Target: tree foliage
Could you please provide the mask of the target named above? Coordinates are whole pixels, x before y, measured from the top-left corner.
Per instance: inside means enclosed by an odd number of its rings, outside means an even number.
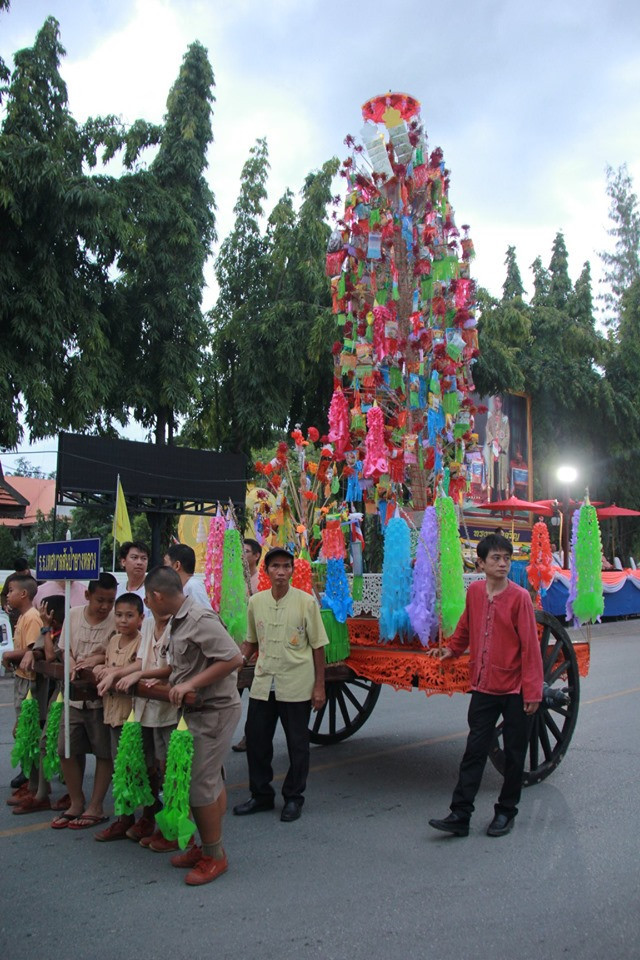
[[[605,323],[614,329],[620,317],[623,295],[640,276],[640,211],[636,194],[626,164],[622,164],[616,171],[608,165],[606,169],[607,183],[607,194],[610,201],[609,218],[612,224],[607,234],[615,239],[614,250],[601,251],[599,255],[605,269],[603,280],[606,287],[601,297],[605,310]]]

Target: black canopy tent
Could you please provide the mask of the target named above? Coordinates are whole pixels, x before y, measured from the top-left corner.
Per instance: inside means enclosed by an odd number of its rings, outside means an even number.
[[[152,531],[152,562],[160,562],[161,519],[167,515],[194,514],[213,515],[219,503],[227,504],[231,500],[239,516],[243,512],[246,489],[246,458],[243,454],[216,453],[177,446],[170,446],[100,437],[61,433],[59,437],[55,506],[71,505],[114,508],[118,475],[130,511],[147,513]]]

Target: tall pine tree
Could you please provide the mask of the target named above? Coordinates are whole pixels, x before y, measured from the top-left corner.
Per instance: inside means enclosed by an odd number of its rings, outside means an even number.
[[[625,163],[615,171],[609,165],[606,169],[607,181],[607,194],[610,200],[609,217],[612,225],[607,234],[615,239],[614,251],[602,251],[599,255],[605,267],[603,283],[608,287],[600,298],[604,305],[606,325],[615,329],[620,316],[623,295],[640,276],[640,211],[637,197],[633,189],[632,179]]]

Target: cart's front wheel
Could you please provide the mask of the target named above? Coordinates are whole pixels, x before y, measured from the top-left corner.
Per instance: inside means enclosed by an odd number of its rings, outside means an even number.
[[[372,712],[380,692],[380,685],[364,678],[354,677],[345,680],[327,681],[326,686],[326,703],[322,709],[311,715],[310,730],[310,739],[312,743],[322,745],[334,744],[351,736],[364,724]]]
[[[536,611],[536,619],[538,623],[543,664],[543,699],[531,722],[531,731],[522,785],[527,786],[541,782],[558,766],[567,750],[576,724],[579,704],[579,673],[573,645],[565,629],[555,617],[543,611]],[[496,738],[490,754],[493,764],[500,772],[504,773],[504,755],[501,723],[496,727]]]

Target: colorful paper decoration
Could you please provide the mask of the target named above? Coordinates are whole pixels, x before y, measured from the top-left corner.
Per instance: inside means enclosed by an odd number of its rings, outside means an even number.
[[[325,590],[321,598],[323,608],[331,610],[339,623],[345,623],[347,618],[353,611],[353,606],[343,560],[341,557],[328,557],[327,562],[327,569]]]
[[[33,769],[38,769],[40,757],[40,741],[41,733],[38,702],[33,698],[30,689],[26,697],[22,702],[15,735],[15,740],[11,755],[11,762],[14,767],[20,765],[25,776],[29,778]]]
[[[61,772],[60,758],[58,751],[58,742],[64,701],[61,691],[49,707],[45,730],[45,750],[42,760],[44,776],[48,782]]]
[[[574,615],[581,624],[598,621],[604,612],[604,598],[602,586],[602,546],[599,525],[595,507],[587,500],[580,509],[575,552],[575,558],[577,577],[577,588],[573,608]]]
[[[247,626],[247,589],[244,575],[243,556],[243,542],[237,529],[228,529],[224,532],[222,582],[220,601],[220,617],[229,633],[238,644],[246,640]]]
[[[410,533],[408,525],[404,519],[395,515],[387,524],[384,543],[384,558],[383,562],[381,604],[379,623],[380,639],[391,641],[397,636],[401,639],[409,639],[413,632],[407,609],[411,599],[411,588],[412,578]]]
[[[553,561],[548,530],[546,524],[540,521],[534,524],[532,531],[530,562],[527,568],[527,575],[532,588],[538,593],[540,592],[544,595],[553,581]]]
[[[133,709],[122,728],[114,764],[112,784],[115,811],[118,816],[133,814],[139,806],[148,807],[153,805],[154,799],[150,786],[143,745],[141,724],[134,719]]]
[[[574,615],[573,605],[576,597],[577,587],[577,573],[575,552],[577,541],[577,534],[581,507],[575,510],[572,516],[572,524],[570,545],[569,560],[570,580],[567,601],[566,600],[565,614],[567,621],[577,627],[578,622]]]
[[[348,629],[346,621],[339,622],[331,609],[323,608],[321,611],[321,615],[329,641],[329,644],[324,648],[325,652],[325,659],[327,664],[333,663],[344,660],[349,656],[350,648]]]
[[[211,518],[206,553],[204,583],[213,608],[217,612],[219,612],[221,599],[224,543],[224,536],[226,528],[226,522],[224,516],[218,515]]]
[[[294,560],[294,570],[291,583],[292,587],[302,590],[307,593],[313,594],[312,578],[311,563],[305,558],[299,557]]]
[[[465,594],[463,574],[463,565],[458,524],[452,499],[447,496],[439,496],[436,502],[436,509],[439,528],[440,584],[440,615],[442,634],[446,638],[452,635],[464,610],[465,604]]]
[[[438,630],[437,586],[439,561],[438,552],[438,525],[435,507],[431,506],[425,511],[416,554],[411,595],[411,602],[406,608],[413,630],[424,647],[437,638]]]
[[[156,814],[156,823],[166,840],[177,840],[180,849],[185,849],[195,830],[195,824],[189,818],[189,797],[194,746],[193,737],[183,717],[181,717],[177,727],[172,733],[170,738],[163,789],[163,809]]]

